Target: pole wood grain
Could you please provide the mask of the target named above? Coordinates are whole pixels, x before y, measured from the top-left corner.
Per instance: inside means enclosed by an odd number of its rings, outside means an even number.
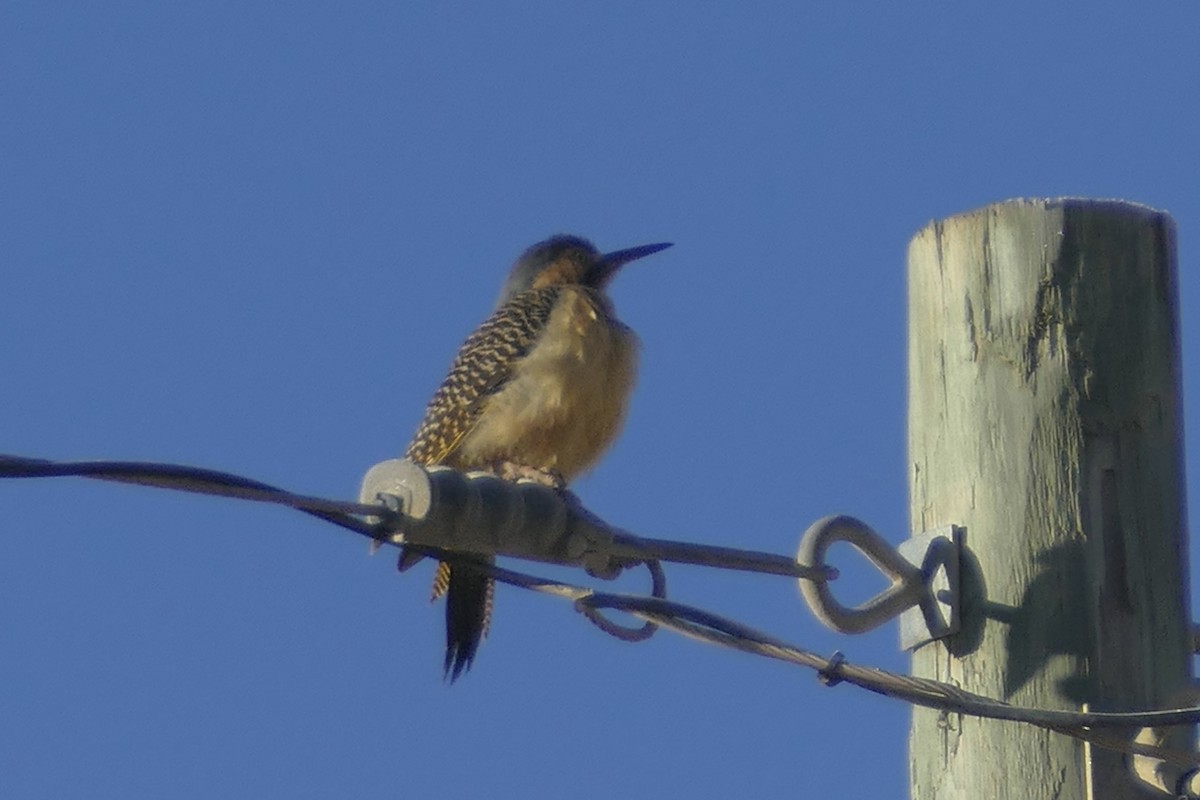
[[[927,225],[911,242],[908,254],[908,450],[912,531],[953,523],[966,528],[963,630],[952,639],[923,646],[912,655],[912,672],[1018,704],[1051,709],[1126,711],[1166,707],[1191,679],[1175,245],[1173,221],[1164,213],[1126,202],[1060,199],[1008,201]],[[1073,800],[1145,797],[1129,778],[1121,757],[1033,727],[917,709],[910,732],[911,797],[921,800],[1000,798]],[[1189,735],[1172,744],[1190,747]]]

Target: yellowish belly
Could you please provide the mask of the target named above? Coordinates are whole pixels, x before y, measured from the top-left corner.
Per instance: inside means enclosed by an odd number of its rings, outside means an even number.
[[[632,332],[607,314],[585,288],[565,288],[541,336],[503,389],[489,401],[475,428],[465,436],[453,460],[461,466],[485,466],[501,459],[558,473],[568,481],[593,465],[617,436],[622,425],[636,373],[637,339]]]

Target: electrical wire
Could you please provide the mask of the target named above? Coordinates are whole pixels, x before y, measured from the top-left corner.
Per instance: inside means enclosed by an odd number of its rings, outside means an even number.
[[[1109,731],[1114,728],[1163,727],[1200,723],[1200,707],[1129,713],[1077,712],[1023,708],[960,689],[947,683],[848,663],[840,653],[825,657],[713,613],[665,599],[665,577],[657,559],[646,559],[653,581],[651,597],[606,593],[484,564],[475,565],[502,583],[574,601],[575,608],[606,632],[629,642],[647,638],[660,626],[688,637],[813,669],[827,686],[844,682],[881,695],[939,711],[1030,724],[1117,751],[1153,757],[1178,766],[1194,767],[1200,763],[1197,753],[1133,742]],[[229,473],[174,464],[115,461],[60,462],[0,454],[0,478],[84,477],[287,506],[380,542],[402,522],[402,515],[380,504],[347,502],[291,493],[268,484]],[[642,628],[630,628],[613,623],[601,614],[606,610],[626,613],[645,622]],[[456,554],[436,548],[407,546],[427,555],[453,560]],[[724,548],[712,548],[712,559],[720,560]]]

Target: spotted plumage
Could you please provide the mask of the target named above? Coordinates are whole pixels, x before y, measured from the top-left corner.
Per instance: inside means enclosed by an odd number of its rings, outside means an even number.
[[[635,373],[637,341],[631,331],[616,319],[604,289],[621,265],[669,246],[653,245],[602,255],[585,239],[559,235],[529,248],[514,265],[495,311],[462,345],[404,455],[423,465],[447,465],[461,470],[484,469],[508,479],[531,477],[560,488],[595,462],[619,432]],[[450,680],[456,679],[472,662],[490,621],[494,588],[486,573],[471,567],[470,558],[489,564],[492,559],[464,557],[440,564],[433,588],[433,598],[447,594],[447,644],[444,667]]]
[[[477,420],[490,396],[499,391],[511,376],[513,365],[528,352],[548,320],[561,287],[552,287],[523,292],[501,307],[467,338],[453,361],[449,373],[435,393],[427,408],[424,418],[404,456],[422,464],[441,464],[460,467],[479,466],[456,464],[453,457],[459,442]]]

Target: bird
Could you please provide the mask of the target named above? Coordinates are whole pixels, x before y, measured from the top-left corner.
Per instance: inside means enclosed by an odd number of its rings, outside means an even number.
[[[531,479],[564,492],[569,482],[594,465],[617,436],[623,424],[636,373],[639,342],[632,330],[617,319],[607,288],[623,265],[670,247],[670,243],[649,244],[602,254],[588,239],[560,233],[530,246],[513,264],[492,314],[467,337],[452,361],[448,374],[435,392],[404,456],[423,466],[443,465],[463,471],[484,470],[507,480]],[[451,684],[471,666],[491,620],[494,581],[470,562],[494,563],[494,557],[463,557],[438,563],[431,600],[446,594],[446,648],[442,669]],[[405,569],[413,560],[402,552],[400,566]]]

